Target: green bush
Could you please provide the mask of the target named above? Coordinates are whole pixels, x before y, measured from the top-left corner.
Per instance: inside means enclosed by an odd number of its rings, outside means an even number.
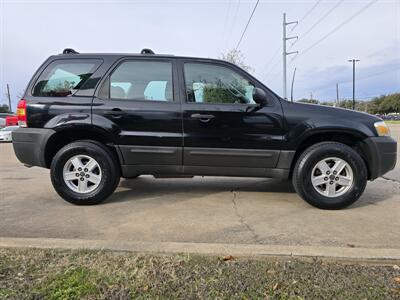
[[[220,86],[205,86],[203,90],[203,102],[206,103],[234,103],[237,101],[237,97],[230,92],[227,88]]]

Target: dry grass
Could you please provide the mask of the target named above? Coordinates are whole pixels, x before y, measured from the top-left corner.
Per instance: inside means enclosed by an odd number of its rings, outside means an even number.
[[[313,260],[281,260],[261,258],[237,258],[228,257],[226,262],[222,257],[190,255],[144,255],[132,253],[103,251],[78,251],[2,248],[0,252],[0,299],[133,299],[195,299],[214,298],[223,299],[250,299],[259,298],[282,299],[400,299],[400,284],[395,281],[400,275],[400,271],[391,265],[383,266],[338,263]]]

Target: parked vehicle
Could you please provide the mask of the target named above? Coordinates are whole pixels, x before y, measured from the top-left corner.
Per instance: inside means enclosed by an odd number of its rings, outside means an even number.
[[[6,126],[16,126],[18,125],[18,121],[17,116],[13,115],[9,116],[6,116],[5,121],[6,119]]]
[[[7,126],[9,127],[5,127],[1,129],[0,130],[0,142],[4,141],[7,142],[11,142],[12,140],[12,132],[16,130],[20,126]]]
[[[0,128],[7,127],[5,126],[10,126],[12,125],[7,125],[6,118],[10,116],[13,116],[13,114],[9,113],[0,113]]]
[[[13,131],[14,149],[19,160],[27,165],[49,168],[54,188],[63,199],[75,204],[86,205],[99,203],[112,194],[119,182],[120,177],[134,178],[142,174],[173,177],[201,175],[220,176],[243,176],[291,179],[298,194],[310,204],[323,209],[339,209],[354,203],[362,194],[368,180],[373,180],[395,167],[397,144],[390,136],[389,129],[381,119],[369,114],[331,107],[289,102],[279,97],[258,80],[237,66],[225,61],[211,59],[158,55],[147,49],[140,54],[80,54],[68,48],[62,54],[53,56],[46,60],[31,79],[23,99],[18,104],[18,122],[23,128]]]

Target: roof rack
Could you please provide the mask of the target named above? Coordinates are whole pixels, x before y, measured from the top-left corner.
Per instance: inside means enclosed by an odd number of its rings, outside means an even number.
[[[141,50],[141,54],[144,55],[153,55],[155,54],[154,51],[148,48],[145,48]]]
[[[71,48],[65,48],[62,53],[63,54],[78,54],[80,53]]]

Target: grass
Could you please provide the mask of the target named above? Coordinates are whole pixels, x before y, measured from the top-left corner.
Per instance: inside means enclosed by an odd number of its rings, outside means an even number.
[[[217,299],[351,299],[399,299],[400,295],[399,270],[391,265],[370,265],[337,263],[316,260],[257,258],[235,258],[225,261],[222,257],[191,255],[147,255],[123,252],[22,249],[0,248],[0,299]]]
[[[400,120],[386,120],[385,123],[390,124],[400,124]]]

